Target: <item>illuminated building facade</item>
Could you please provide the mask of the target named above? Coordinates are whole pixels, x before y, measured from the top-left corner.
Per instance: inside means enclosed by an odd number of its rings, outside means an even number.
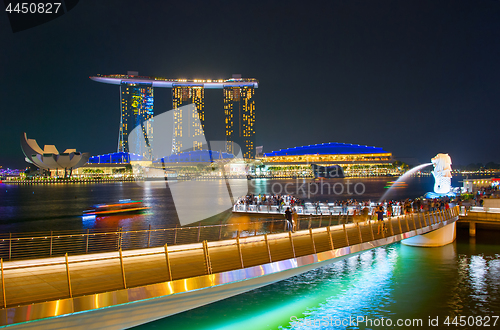
[[[174,114],[174,128],[172,146],[172,153],[174,154],[190,150],[202,150],[204,140],[204,88],[201,86],[176,86],[172,88],[172,94]],[[183,137],[188,139],[192,145],[184,145],[183,141]],[[194,104],[195,108],[181,107],[188,104]]]
[[[345,176],[362,176],[385,175],[389,174],[400,175],[400,169],[394,167],[392,153],[386,151],[379,147],[341,143],[325,143],[284,149],[264,154],[258,158],[267,169],[275,174],[280,173],[288,177],[292,171],[294,176],[300,173],[306,173],[312,174],[310,169],[312,164],[328,167],[338,165],[342,167]]]
[[[224,104],[226,143],[226,151],[229,153],[237,154],[238,150],[235,150],[235,143],[241,147],[241,152],[244,158],[249,159],[255,158],[255,111],[254,88],[246,86],[243,87],[237,86],[235,87],[226,87],[223,89],[224,95]]]
[[[251,78],[242,78],[238,74],[229,79],[196,79],[192,80],[184,79],[173,79],[139,76],[137,72],[130,72],[126,75],[100,75],[89,78],[94,81],[121,86],[121,116],[118,147],[118,152],[128,152],[132,149],[128,146],[130,141],[139,141],[144,137],[146,148],[137,153],[149,159],[152,153],[153,129],[145,122],[153,117],[153,88],[172,88],[172,103],[174,111],[174,125],[172,143],[173,154],[185,151],[194,150],[199,150],[203,149],[205,120],[204,103],[204,89],[223,89],[226,133],[226,151],[232,153],[237,152],[234,147],[237,143],[242,149],[243,158],[255,158],[255,103],[254,98],[255,88],[258,88],[258,80]],[[137,125],[142,125],[142,137],[129,139],[129,134]],[[190,104],[194,104],[196,108],[184,111],[178,108]],[[187,146],[183,141],[183,137],[190,141]]]
[[[153,118],[154,93],[153,88],[151,83],[134,83],[122,82],[120,86],[121,100],[121,112],[118,145],[118,152],[130,152],[129,140],[130,134],[135,127],[139,126],[143,129],[136,131],[143,136],[137,136],[134,140],[139,146],[133,150],[139,150],[142,156],[147,157],[151,155],[151,147],[153,140],[153,128],[149,120]],[[145,141],[146,149],[143,151],[140,142],[143,137]]]

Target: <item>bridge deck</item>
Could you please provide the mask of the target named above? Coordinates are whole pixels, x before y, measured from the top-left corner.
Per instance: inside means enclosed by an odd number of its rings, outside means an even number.
[[[71,296],[75,297],[136,287],[157,283],[240,269],[346,247],[377,240],[385,237],[403,234],[436,224],[445,219],[456,215],[456,209],[426,214],[422,213],[395,217],[385,221],[387,232],[377,233],[377,221],[371,221],[354,223],[304,230],[293,233],[283,233],[175,246],[169,246],[167,255],[164,247],[125,251],[120,252],[111,252],[85,255],[69,256],[67,264],[64,257],[4,262],[2,293],[5,297],[4,304],[9,307],[68,298],[71,290]]]

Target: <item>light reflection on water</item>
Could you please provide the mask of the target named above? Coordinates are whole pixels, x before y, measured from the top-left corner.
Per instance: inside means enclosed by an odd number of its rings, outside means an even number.
[[[392,288],[391,280],[398,256],[397,252],[392,248],[386,249],[381,248],[371,252],[367,252],[358,257],[349,258],[345,263],[346,267],[343,278],[344,283],[329,283],[322,288],[326,292],[332,292],[335,286],[341,285],[345,288],[336,294],[328,296],[325,301],[315,308],[311,308],[302,314],[306,317],[294,318],[289,327],[279,327],[290,329],[345,329],[358,318],[368,316],[372,318],[380,318],[387,314],[387,306],[394,302],[391,297]],[[353,316],[353,311],[357,312]]]
[[[77,183],[71,184],[27,184],[23,185],[7,184],[0,184],[0,232],[7,233],[59,230],[63,229],[74,230],[98,228],[116,229],[115,225],[131,228],[135,230],[147,229],[150,225],[154,228],[174,227],[179,221],[176,209],[183,203],[189,204],[192,199],[192,195],[207,196],[206,205],[198,205],[205,210],[215,209],[216,205],[228,207],[218,208],[223,210],[231,206],[225,180],[216,185],[210,184],[208,189],[204,183],[218,183],[209,181],[200,181],[196,191],[188,190],[175,195],[177,199],[175,205],[171,189],[167,189],[165,182],[148,181],[148,182]],[[257,194],[284,191],[285,187],[293,194],[305,200],[333,201],[354,198],[361,200],[377,200],[384,191],[384,187],[390,178],[360,178],[327,180],[322,183],[308,179],[285,179],[231,180],[231,191],[247,191]],[[121,199],[143,200],[145,205],[151,207],[150,211],[133,218],[123,214],[122,221],[108,221],[105,217],[98,218],[93,222],[82,219],[82,212],[95,204],[112,203]],[[433,179],[428,177],[410,179],[408,188],[397,190],[397,198],[403,198],[420,196],[431,188]],[[331,185],[335,183],[363,183],[365,193],[361,195],[350,195],[346,192],[340,195],[333,195],[319,189],[317,193],[311,194],[317,187]],[[171,184],[186,184],[184,181]],[[199,221],[202,219],[193,219],[193,223]]]
[[[268,329],[289,328],[300,329],[300,324],[293,327],[290,323],[290,317],[295,316],[302,321],[326,316],[334,318],[366,316],[372,319],[382,317],[394,319],[401,318],[417,318],[427,321],[429,317],[438,317],[443,321],[447,316],[500,315],[500,259],[498,239],[498,232],[484,232],[479,229],[477,238],[469,240],[466,230],[460,239],[460,229],[458,242],[441,248],[417,248],[397,244],[367,252],[325,267],[241,295],[141,326],[140,328],[203,329]],[[7,186],[5,192],[0,190],[0,232],[16,232],[45,230],[105,228],[146,229],[151,224],[153,228],[174,226],[178,221],[172,199],[168,189],[157,189],[151,183],[142,188],[134,183],[113,183],[105,184]],[[127,198],[142,199],[152,210],[144,214],[106,217],[82,220],[81,211],[94,204]],[[360,179],[367,184],[367,193],[363,198],[375,198],[387,179]],[[432,180],[428,178],[414,178],[415,187],[410,186],[404,193],[411,197],[418,196]],[[254,186],[255,193],[267,191],[276,181],[285,184],[296,180],[263,180]],[[316,196],[319,200],[334,199],[329,196]]]
[[[374,320],[382,318],[395,322],[399,319],[421,320],[424,329],[430,318],[438,317],[441,325],[447,316],[500,315],[500,257],[498,253],[497,232],[484,233],[478,232],[477,244],[470,244],[466,231],[459,230],[458,242],[437,248],[421,248],[395,244],[369,251],[338,262],[247,293],[147,324],[138,327],[139,329],[176,328],[199,330],[204,329],[383,329],[398,327],[366,327],[362,322],[355,326],[336,326],[334,320],[364,317]]]

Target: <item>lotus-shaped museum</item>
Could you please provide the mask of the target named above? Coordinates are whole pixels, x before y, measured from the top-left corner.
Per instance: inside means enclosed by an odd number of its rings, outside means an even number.
[[[28,139],[26,133],[21,134],[21,147],[26,158],[25,159],[28,163],[32,163],[41,169],[48,170],[59,170],[57,169],[73,170],[86,164],[90,156],[90,153],[85,153],[77,152],[76,149],[66,149],[63,153],[59,153],[54,145],[45,145],[42,151],[35,139]]]

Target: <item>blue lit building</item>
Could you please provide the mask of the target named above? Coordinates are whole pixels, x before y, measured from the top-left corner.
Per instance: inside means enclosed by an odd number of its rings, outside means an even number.
[[[161,158],[158,162],[171,163],[210,163],[219,160],[226,160],[233,159],[234,155],[228,153],[216,151],[208,150],[196,150],[174,154],[168,157]]]
[[[394,171],[392,154],[380,147],[332,142],[333,143],[326,143],[282,149],[263,154],[263,156],[258,158],[265,167],[263,171],[269,170],[282,173],[293,171],[300,173],[306,172],[311,173],[311,165],[315,164],[323,166],[329,166],[340,165],[343,169],[346,176],[371,175],[381,175],[392,174]]]
[[[144,157],[141,155],[133,154],[126,152],[115,152],[117,153],[112,153],[94,156],[90,157],[87,164],[127,164],[133,161],[141,161]]]

